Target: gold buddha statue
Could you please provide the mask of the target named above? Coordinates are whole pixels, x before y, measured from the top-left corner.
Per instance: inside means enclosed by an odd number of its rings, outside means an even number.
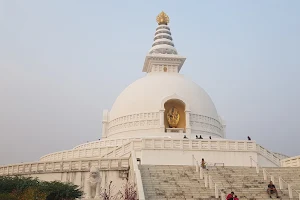
[[[167,118],[169,125],[170,128],[177,128],[177,126],[179,122],[180,116],[178,110],[174,107],[172,107],[167,114]]]

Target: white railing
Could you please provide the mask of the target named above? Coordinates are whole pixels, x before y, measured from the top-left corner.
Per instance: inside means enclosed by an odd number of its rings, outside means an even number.
[[[96,141],[80,145],[70,150],[61,151],[52,153],[45,155],[40,158],[40,161],[53,161],[66,160],[83,158],[102,157],[111,152],[115,149],[117,149],[123,145],[125,145],[131,142],[132,141],[137,141],[135,140],[141,141],[141,139],[139,138],[128,138],[126,139],[115,139],[99,141]],[[154,137],[157,139],[167,138],[169,137]]]
[[[167,149],[200,150],[204,150],[225,151],[256,151],[256,143],[251,141],[242,141],[220,140],[204,140],[206,139],[199,140],[195,140],[173,139],[143,139],[143,149]]]
[[[51,173],[63,172],[78,171],[88,171],[91,166],[97,166],[101,170],[128,170],[129,166],[129,162],[128,158],[120,158],[116,159],[95,159],[75,160],[61,161],[41,162],[23,163],[11,165],[4,166],[0,166],[0,176],[9,175],[26,175],[30,174]]]
[[[102,156],[104,158],[114,158],[123,157],[127,155],[129,156],[132,151],[135,150],[141,150],[142,146],[142,139],[135,139],[137,140],[133,140],[114,149]]]
[[[216,182],[215,184],[211,175],[208,176],[209,182],[209,188],[212,189],[214,185],[215,194],[215,198],[219,198],[220,195],[221,199],[221,200],[225,200],[226,199],[225,197],[225,193],[223,192],[222,191],[219,187],[219,186]]]
[[[192,165],[195,166],[195,171],[198,172],[199,170],[199,164],[194,155],[192,155]]]
[[[76,149],[72,149],[70,150],[57,152],[45,155],[40,158],[40,161],[56,161],[74,159],[84,158],[95,157],[100,157],[106,154],[116,148],[117,147],[100,147],[98,148],[94,148]]]
[[[242,141],[220,140],[215,141],[213,140],[190,140],[162,138],[153,138],[135,139],[131,138],[126,140],[124,139],[120,140],[112,140],[105,145],[110,145],[117,144],[117,141],[119,146],[115,147],[111,146],[90,148],[81,148],[58,152],[52,153],[41,157],[40,161],[56,161],[78,159],[84,158],[103,157],[107,158],[111,157],[113,158],[130,154],[129,147],[131,151],[132,150],[151,149],[161,149],[184,150],[202,150],[225,151],[255,151],[271,160],[274,163],[279,166],[281,161],[269,151],[252,141]],[[102,145],[103,143],[107,141],[103,141]]]
[[[300,200],[300,196],[299,192],[298,192],[294,189],[293,189],[291,184],[287,183],[283,178],[279,176],[278,180],[279,182],[279,186],[280,190],[284,189],[286,187],[284,186],[285,184],[288,190],[289,196],[289,198],[293,198],[293,190],[297,195],[298,193],[298,197]]]
[[[255,168],[256,166],[256,173],[259,173],[259,166],[258,162],[253,159],[251,155],[250,158],[251,167],[253,167],[253,161],[254,163]]]
[[[281,166],[284,167],[300,167],[300,156],[294,156],[296,157],[292,157],[281,160]]]
[[[130,141],[136,139],[140,139],[138,138],[120,138],[118,139],[105,139],[89,142],[82,144],[79,145],[74,147],[73,149],[93,148],[108,147],[113,147],[120,146],[124,144],[129,142]]]
[[[222,141],[201,140],[193,140],[171,139],[165,139],[159,138],[151,139],[147,139],[136,139],[114,149],[102,156],[102,158],[114,158],[128,156],[133,151],[140,151],[143,149],[164,149],[171,150],[169,149],[176,150],[209,150],[230,151],[255,151],[255,143],[251,142],[230,141],[226,140]]]
[[[284,189],[284,182],[286,185],[288,190],[289,196],[289,198],[293,198],[293,190],[297,195],[300,200],[300,193],[293,188],[292,185],[287,182],[281,177],[279,175],[278,179],[279,185],[280,190]],[[274,183],[275,183],[275,179],[274,175],[270,174],[265,168],[262,168],[264,182],[268,180],[268,177],[270,177],[270,180]],[[256,168],[256,172],[259,173],[259,168],[261,168],[257,162],[250,156],[251,166],[252,168],[252,162],[254,162]]]
[[[109,147],[113,147],[120,146],[126,143],[127,143],[132,140],[140,139],[141,138],[133,137],[131,138],[121,138],[109,139],[105,138],[103,139],[90,142],[89,142],[75,146],[73,149],[91,148]],[[145,138],[170,138],[170,136],[148,136]]]
[[[132,180],[136,185],[136,186],[138,197],[139,200],[145,200],[144,189],[143,190],[143,185],[141,177],[141,175],[140,171],[138,167],[136,155],[135,151],[132,151],[130,155],[129,162],[130,160],[130,172]]]
[[[272,162],[278,166],[279,168],[281,165],[280,159],[275,155],[276,154],[266,149],[260,145],[258,144],[256,144],[257,148],[257,152],[263,156],[267,158]]]
[[[285,184],[288,190],[288,192],[289,198],[293,198],[293,193],[294,191],[300,200],[300,193],[296,190],[293,188],[292,184],[291,184],[286,181],[280,176],[278,178],[279,186],[280,190],[284,189],[284,186]],[[263,176],[265,181],[267,181],[268,177],[268,175],[273,183],[275,182],[275,178],[273,174],[272,176],[264,167],[263,170]]]
[[[275,152],[272,153],[281,160],[288,158],[290,158],[290,156],[287,156],[287,155]]]
[[[222,197],[221,198],[221,200],[226,200],[224,191],[223,193],[222,191],[218,184],[214,182],[212,176],[205,173],[204,172],[203,168],[200,166],[198,161],[196,160],[194,155],[192,155],[193,166],[195,166],[195,169],[196,173],[199,173],[199,176],[202,181],[204,178],[205,187],[210,189],[214,189],[215,197],[216,198]]]

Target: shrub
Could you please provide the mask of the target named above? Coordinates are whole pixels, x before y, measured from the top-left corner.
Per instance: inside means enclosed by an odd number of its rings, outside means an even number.
[[[5,193],[4,194],[0,194],[0,200],[18,200],[18,198],[11,194]]]
[[[72,200],[82,197],[83,193],[77,186],[70,183],[64,183],[56,181],[51,182],[41,181],[35,178],[29,177],[22,177],[16,176],[14,177],[4,176],[0,178],[0,194],[5,196],[0,200],[10,200],[9,197],[19,200]]]

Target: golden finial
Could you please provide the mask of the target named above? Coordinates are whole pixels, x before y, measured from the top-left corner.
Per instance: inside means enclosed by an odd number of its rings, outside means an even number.
[[[164,12],[163,11],[157,16],[156,20],[159,25],[163,25],[161,24],[167,25],[169,23],[169,19],[168,15]]]

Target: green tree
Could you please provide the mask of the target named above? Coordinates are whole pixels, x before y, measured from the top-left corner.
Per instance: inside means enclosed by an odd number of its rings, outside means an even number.
[[[0,200],[18,200],[18,198],[11,194],[5,193],[4,194],[0,194]]]
[[[9,198],[15,198],[19,200],[73,200],[82,196],[83,192],[76,185],[69,183],[64,183],[56,181],[51,182],[41,181],[35,178],[29,177],[13,176],[15,177],[5,176],[0,177],[0,195],[4,196],[1,200],[10,200]],[[14,200],[16,199],[11,199]]]

